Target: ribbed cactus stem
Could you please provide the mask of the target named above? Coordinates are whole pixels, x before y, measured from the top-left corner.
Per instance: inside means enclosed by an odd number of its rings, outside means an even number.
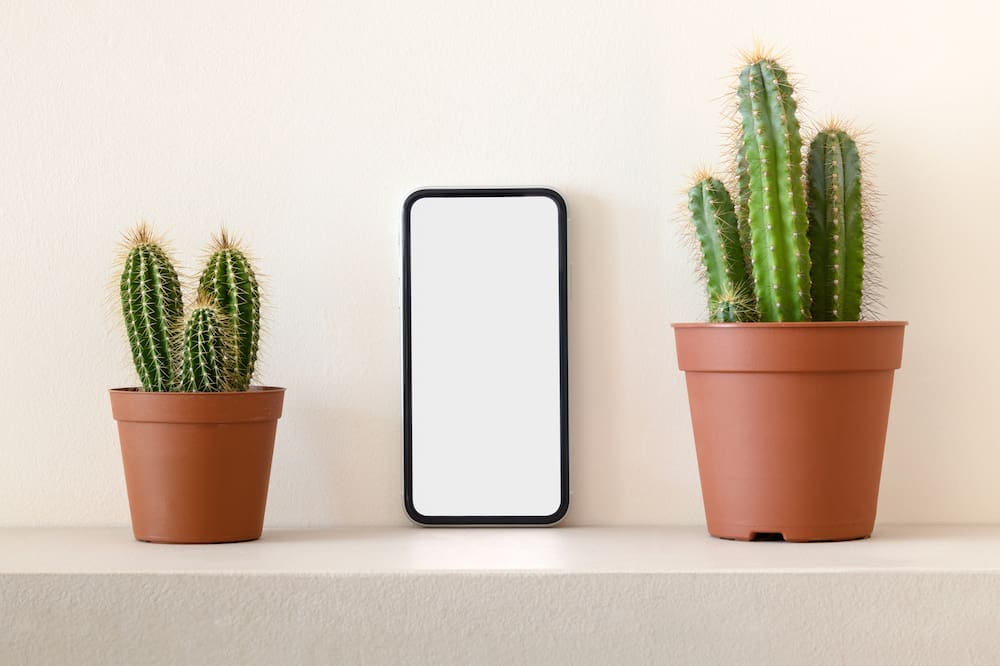
[[[175,366],[171,356],[172,342],[183,316],[183,305],[178,275],[163,247],[154,239],[148,227],[144,223],[126,236],[126,254],[120,281],[120,293],[123,316],[135,366],[144,389],[148,391],[170,391],[175,389]]]
[[[260,333],[260,297],[259,286],[250,261],[247,256],[224,230],[215,240],[208,262],[199,282],[199,289],[215,301],[232,330],[233,344],[233,390],[247,390],[252,379],[257,358]]]
[[[748,279],[748,284],[752,292],[753,282],[752,252],[749,221],[750,181],[745,149],[742,139],[738,145],[736,168],[736,194],[735,205],[739,238],[745,260]]]
[[[739,107],[742,120],[742,135],[750,192],[747,215],[749,222],[755,295],[761,319],[765,321],[802,321],[810,318],[810,259],[807,235],[806,207],[802,179],[800,128],[795,114],[797,106],[786,72],[770,58],[755,58],[741,71],[738,89]]]
[[[809,203],[809,236],[812,265],[812,315],[815,320],[832,320],[855,321],[860,319],[864,268],[864,223],[862,206],[861,163],[855,141],[840,128],[833,126],[818,133],[811,143],[808,161]]]
[[[746,288],[747,276],[745,259],[740,241],[733,201],[722,182],[710,176],[702,175],[688,191],[688,205],[692,222],[699,244],[705,269],[710,311],[712,321],[745,321],[743,310],[723,305]]]
[[[180,390],[190,392],[213,392],[233,390],[232,373],[226,362],[232,351],[232,331],[218,307],[207,296],[201,295],[184,322],[180,351]]]

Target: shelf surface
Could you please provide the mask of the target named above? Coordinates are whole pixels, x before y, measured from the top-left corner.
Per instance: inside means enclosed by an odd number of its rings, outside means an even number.
[[[266,529],[260,541],[234,544],[196,545],[167,545],[136,542],[127,528],[0,528],[0,574],[70,573],[89,574],[133,573],[302,574],[341,575],[383,573],[489,572],[617,573],[890,572],[894,571],[963,572],[1000,572],[1000,526],[888,526],[878,528],[871,539],[838,543],[733,542],[711,538],[699,527],[429,528]]]
[[[127,528],[0,529],[0,663],[167,664],[471,664],[790,664],[995,664],[1000,650],[1000,527],[886,527],[866,541],[818,544],[721,542],[697,527],[424,529],[416,527],[353,529],[268,529],[259,542],[200,546],[160,545],[136,542]]]

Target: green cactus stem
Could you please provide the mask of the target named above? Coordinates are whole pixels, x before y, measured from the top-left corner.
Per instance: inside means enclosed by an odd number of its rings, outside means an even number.
[[[796,115],[797,105],[785,70],[771,58],[754,54],[740,74],[738,89],[739,109],[742,121],[742,136],[750,195],[747,204],[755,295],[762,321],[801,321],[810,319],[810,259],[807,235],[806,205],[803,191],[800,130]]]
[[[747,274],[751,291],[753,286],[752,278],[753,274],[751,240],[749,222],[749,210],[750,190],[749,173],[744,144],[740,139],[738,146],[736,168],[736,212],[738,233],[745,260]]]
[[[175,389],[175,368],[171,354],[172,341],[183,317],[183,303],[178,275],[162,245],[156,241],[148,225],[142,224],[126,235],[125,248],[126,252],[120,282],[120,293],[123,316],[135,366],[145,391],[170,391]]]
[[[812,315],[815,320],[830,321],[855,321],[860,319],[864,268],[864,219],[862,205],[861,164],[855,141],[838,126],[834,124],[819,132],[811,143],[808,161],[809,209],[809,235],[812,269]]]
[[[260,297],[259,286],[250,260],[234,240],[223,230],[215,239],[207,264],[200,278],[199,289],[215,301],[232,330],[233,346],[233,390],[247,390],[252,379],[257,358],[260,332]]]
[[[180,390],[188,392],[216,392],[233,390],[233,377],[232,370],[227,364],[233,347],[232,331],[224,315],[209,296],[202,294],[186,318],[180,343]]]
[[[744,255],[740,241],[733,201],[722,182],[707,174],[700,174],[688,194],[688,205],[692,222],[699,244],[705,269],[711,321],[746,321],[744,308],[725,305],[745,288],[748,280]]]

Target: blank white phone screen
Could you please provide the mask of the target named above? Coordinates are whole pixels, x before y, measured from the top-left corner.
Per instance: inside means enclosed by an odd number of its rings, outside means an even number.
[[[432,196],[415,200],[410,210],[410,311],[412,500],[414,508],[425,516],[551,516],[561,504],[561,414],[560,363],[559,208],[548,196]]]

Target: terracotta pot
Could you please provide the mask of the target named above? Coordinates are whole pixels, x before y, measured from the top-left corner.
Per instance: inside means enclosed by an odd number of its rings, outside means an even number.
[[[129,389],[110,390],[113,413],[118,425],[133,530],[136,540],[164,543],[211,543],[255,540],[261,536],[277,420],[281,416],[284,388],[254,387],[245,392],[219,393],[160,393]]]
[[[816,323],[674,324],[679,366],[685,372],[708,530],[716,537],[744,540],[780,537],[787,541],[843,540],[870,537],[874,524],[894,371],[900,367],[905,322],[832,322]]]

